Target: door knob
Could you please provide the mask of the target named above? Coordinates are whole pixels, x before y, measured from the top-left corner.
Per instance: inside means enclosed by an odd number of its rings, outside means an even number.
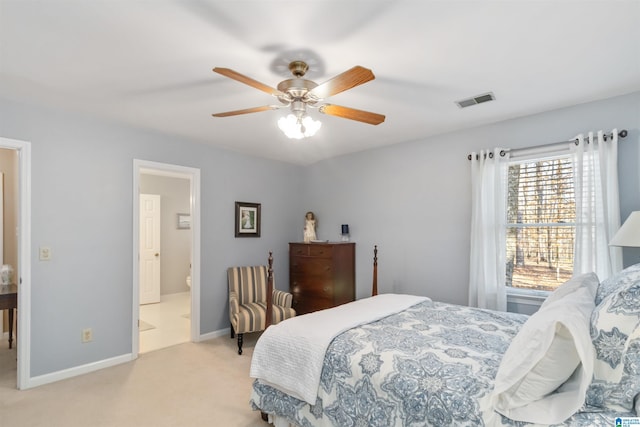
[[[155,257],[159,257],[159,253],[155,253],[154,257],[155,255]]]

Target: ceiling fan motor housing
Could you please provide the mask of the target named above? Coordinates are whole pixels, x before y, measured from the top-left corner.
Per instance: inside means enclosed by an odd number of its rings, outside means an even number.
[[[318,99],[311,97],[307,97],[308,93],[318,85],[312,81],[300,78],[295,78],[293,79],[288,79],[283,81],[278,84],[277,89],[285,94],[285,96],[279,96],[280,101],[287,103],[293,102],[295,100],[303,100],[306,102],[314,103],[318,101]]]

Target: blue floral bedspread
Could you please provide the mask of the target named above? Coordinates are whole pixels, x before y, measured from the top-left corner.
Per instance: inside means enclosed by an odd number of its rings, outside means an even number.
[[[369,324],[348,330],[335,338],[327,349],[316,405],[310,405],[255,380],[250,403],[253,408],[278,417],[300,427],[316,426],[384,427],[397,426],[485,426],[478,400],[490,392],[502,357],[512,339],[528,316],[426,301],[402,312]],[[568,420],[566,426],[615,426],[611,413],[580,413]],[[501,424],[515,426],[527,425],[501,417]]]

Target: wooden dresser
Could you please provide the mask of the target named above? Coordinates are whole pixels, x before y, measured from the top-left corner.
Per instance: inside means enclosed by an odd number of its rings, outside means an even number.
[[[290,265],[290,291],[293,295],[293,307],[298,315],[332,307],[355,300],[355,243],[289,243]]]

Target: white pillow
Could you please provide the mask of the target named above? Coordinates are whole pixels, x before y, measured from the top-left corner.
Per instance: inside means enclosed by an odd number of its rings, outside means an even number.
[[[491,401],[496,411],[514,420],[545,424],[562,423],[582,406],[593,372],[594,352],[589,335],[589,319],[594,306],[594,299],[599,280],[593,272],[573,278],[564,284],[541,305],[540,309],[529,318],[515,337],[504,355],[497,373]]]
[[[599,280],[595,273],[587,273],[576,276],[565,282],[549,295],[541,305],[540,308],[541,309],[548,305],[566,297],[570,294],[585,286],[589,288],[595,287],[594,294],[598,292]]]

